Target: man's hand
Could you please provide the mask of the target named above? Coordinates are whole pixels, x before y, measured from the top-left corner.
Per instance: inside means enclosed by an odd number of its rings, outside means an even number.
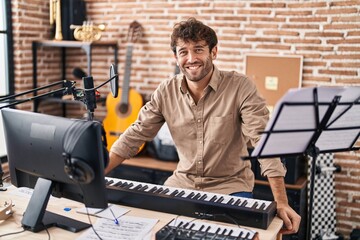
[[[279,232],[285,235],[288,234],[293,234],[297,232],[298,231],[301,220],[301,217],[287,204],[285,205],[278,205],[277,208],[277,216],[283,220],[284,226],[286,228],[284,228]]]
[[[301,217],[288,205],[288,201],[285,188],[284,178],[282,177],[269,177],[268,180],[275,200],[277,204],[277,216],[283,220],[285,229],[281,230],[282,235],[283,234],[292,234],[297,232],[299,228],[301,220]]]
[[[122,163],[125,159],[110,151],[109,156],[109,161],[108,165],[105,170],[105,175],[109,173],[112,170]]]

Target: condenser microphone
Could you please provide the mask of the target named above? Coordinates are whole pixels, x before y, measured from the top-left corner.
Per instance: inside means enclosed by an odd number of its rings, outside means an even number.
[[[72,73],[74,77],[78,79],[82,79],[82,78],[87,76],[87,74],[80,68],[78,67],[76,67],[74,68]]]
[[[84,100],[86,107],[89,112],[93,113],[96,107],[96,96],[94,86],[93,77],[91,76],[87,77],[83,77],[84,91],[85,98]]]

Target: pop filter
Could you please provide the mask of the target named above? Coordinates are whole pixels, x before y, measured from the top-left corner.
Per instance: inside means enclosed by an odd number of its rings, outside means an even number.
[[[116,98],[118,95],[118,76],[116,68],[114,64],[111,64],[110,69],[110,79],[113,79],[110,82],[110,86],[113,97]]]

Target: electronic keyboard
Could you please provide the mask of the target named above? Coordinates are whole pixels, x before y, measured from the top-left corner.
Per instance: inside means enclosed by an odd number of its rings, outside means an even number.
[[[163,227],[155,234],[156,240],[164,240],[168,239],[175,240],[175,239],[182,240],[202,240],[213,239],[220,240],[224,239],[229,240],[253,240],[257,232],[246,228],[239,227],[221,226],[223,225],[209,223],[202,220],[190,220],[179,218],[175,218],[169,223]]]
[[[269,226],[276,214],[276,202],[255,199],[245,198],[222,194],[213,193],[202,191],[192,190],[165,186],[121,179],[106,177],[106,185],[109,202],[122,205],[151,210],[187,216],[201,219],[205,219],[241,225],[258,228],[265,229]]]

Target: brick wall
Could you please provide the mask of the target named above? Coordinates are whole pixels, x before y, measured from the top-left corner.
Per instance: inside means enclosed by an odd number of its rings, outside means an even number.
[[[127,45],[126,37],[129,25],[135,19],[143,26],[143,34],[140,40],[134,44],[130,86],[147,97],[161,81],[173,75],[175,65],[169,45],[169,38],[173,24],[193,15],[215,29],[219,37],[219,54],[216,63],[221,69],[244,72],[244,53],[271,53],[283,55],[296,54],[303,56],[303,72],[302,87],[322,85],[360,85],[360,1],[332,1],[328,0],[310,1],[235,1],[228,0],[196,1],[160,0],[156,1],[132,0],[86,0],[88,18],[96,24],[105,23],[107,27],[103,34],[102,40],[117,40],[119,47],[119,72],[122,77],[124,72],[125,52]],[[32,88],[32,61],[31,44],[33,40],[50,39],[49,14],[49,2],[40,0],[12,0],[15,59],[15,73],[16,91],[20,92]],[[352,229],[360,227],[360,152],[335,153],[335,163],[342,167],[341,173],[336,174],[335,180],[337,208],[337,228],[347,239]],[[39,85],[59,80],[61,66],[57,49],[39,49],[38,62],[38,73]],[[94,49],[93,74],[96,86],[107,79],[109,64],[113,61],[111,50]],[[74,49],[69,52],[67,79],[72,80],[71,72],[74,67],[86,68],[86,61],[81,50]],[[87,113],[83,106],[74,104],[68,107],[70,116]],[[95,117],[101,120],[106,114],[106,106],[98,105]],[[41,111],[48,112],[57,109],[52,105],[42,104]],[[109,88],[101,88],[100,92],[103,97],[109,92]],[[31,104],[23,104],[21,108],[31,109]]]

